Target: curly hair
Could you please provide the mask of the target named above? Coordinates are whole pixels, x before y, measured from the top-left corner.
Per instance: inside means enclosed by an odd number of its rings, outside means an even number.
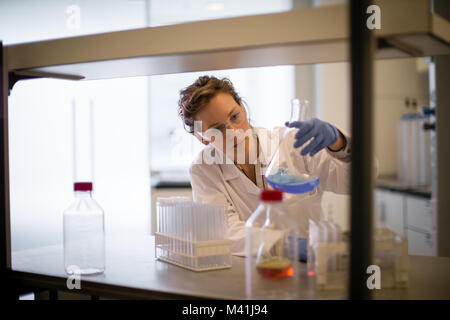
[[[235,90],[231,81],[227,78],[219,79],[213,76],[200,76],[193,84],[180,91],[180,98],[178,102],[178,113],[184,124],[185,129],[190,133],[194,133],[194,119],[196,114],[213,98],[219,93],[226,93],[231,95],[238,105],[243,106],[243,102],[241,98]]]

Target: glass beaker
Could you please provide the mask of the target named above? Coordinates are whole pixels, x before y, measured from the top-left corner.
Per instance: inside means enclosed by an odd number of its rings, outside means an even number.
[[[270,186],[288,193],[298,194],[307,193],[315,189],[319,183],[319,177],[305,172],[294,172],[287,168],[294,168],[293,164],[294,158],[294,152],[299,152],[299,149],[293,148],[294,140],[290,135],[295,135],[298,130],[297,128],[291,128],[287,127],[284,132],[278,148],[269,164],[265,174],[265,177]],[[305,100],[293,99],[291,102],[291,109],[290,122],[306,120],[309,107],[309,101]]]

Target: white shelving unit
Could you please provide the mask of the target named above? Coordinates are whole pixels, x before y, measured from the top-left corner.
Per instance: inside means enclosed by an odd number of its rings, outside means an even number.
[[[277,65],[295,65],[346,61],[350,60],[348,44],[350,39],[348,9],[347,5],[339,5],[315,8],[297,9],[288,12],[196,22],[160,27],[154,27],[54,40],[5,46],[7,69],[21,74],[74,79],[99,79],[163,74],[233,68],[254,67]],[[381,30],[375,30],[378,46],[375,58],[398,58],[414,56],[426,56],[450,53],[450,24],[440,16],[429,12],[429,0],[380,0],[374,2],[380,6],[382,14]]]

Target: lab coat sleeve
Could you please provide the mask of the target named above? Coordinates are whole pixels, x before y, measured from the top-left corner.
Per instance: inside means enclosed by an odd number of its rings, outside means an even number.
[[[344,162],[349,162],[351,161],[351,157],[352,141],[350,136],[340,130],[339,130],[342,134],[343,135],[346,142],[345,147],[341,150],[337,151],[333,151],[328,148],[324,148],[329,154],[335,158]]]
[[[193,164],[190,169],[190,174],[193,197],[195,202],[217,205],[222,205],[226,207],[226,238],[232,241],[232,246],[231,250],[233,255],[242,256],[246,256],[246,229],[245,225],[246,221],[242,220],[225,187],[218,167],[206,165],[197,165]],[[270,249],[282,236],[277,232],[273,232],[266,242],[266,248]]]
[[[344,169],[346,170],[338,169],[343,172],[347,170],[348,179],[350,179],[350,168],[352,144],[352,138],[344,131],[338,129],[343,135],[346,140],[346,144],[343,149],[335,152],[329,149],[330,148],[325,148],[326,152],[335,159],[340,160],[336,163],[346,168]],[[375,179],[378,175],[378,160],[375,155],[373,158],[373,172]],[[348,183],[348,194],[350,191],[350,186]],[[341,163],[343,162],[348,164],[346,165]],[[329,190],[332,191],[334,190]]]
[[[320,180],[320,186],[323,191],[329,191],[333,192],[337,194],[349,194],[351,190],[350,191],[351,168],[351,163],[342,161],[335,158],[328,153],[323,149],[319,157],[313,157],[309,159],[313,172],[317,172],[319,176]]]
[[[342,152],[333,152],[326,150],[327,148],[321,150],[313,157],[300,155],[300,150],[308,145],[307,143],[294,152],[296,159],[294,160],[299,170],[305,170],[310,174],[318,175],[320,179],[319,186],[323,191],[330,191],[339,194],[350,194],[350,180],[351,168],[350,157],[351,139],[345,133],[344,135],[347,140],[347,145]]]

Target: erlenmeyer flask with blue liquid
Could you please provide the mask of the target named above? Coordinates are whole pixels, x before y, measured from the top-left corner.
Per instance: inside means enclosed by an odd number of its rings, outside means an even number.
[[[311,192],[319,185],[319,177],[315,175],[304,172],[294,172],[288,168],[293,168],[294,152],[299,152],[299,150],[294,148],[292,140],[287,137],[296,133],[292,131],[298,131],[298,129],[294,127],[292,128],[286,127],[282,138],[278,148],[269,164],[265,174],[265,177],[270,186],[276,189],[279,189],[287,193],[299,194]],[[293,99],[291,102],[291,109],[290,122],[307,120],[307,116],[309,109],[309,101],[305,100]]]

